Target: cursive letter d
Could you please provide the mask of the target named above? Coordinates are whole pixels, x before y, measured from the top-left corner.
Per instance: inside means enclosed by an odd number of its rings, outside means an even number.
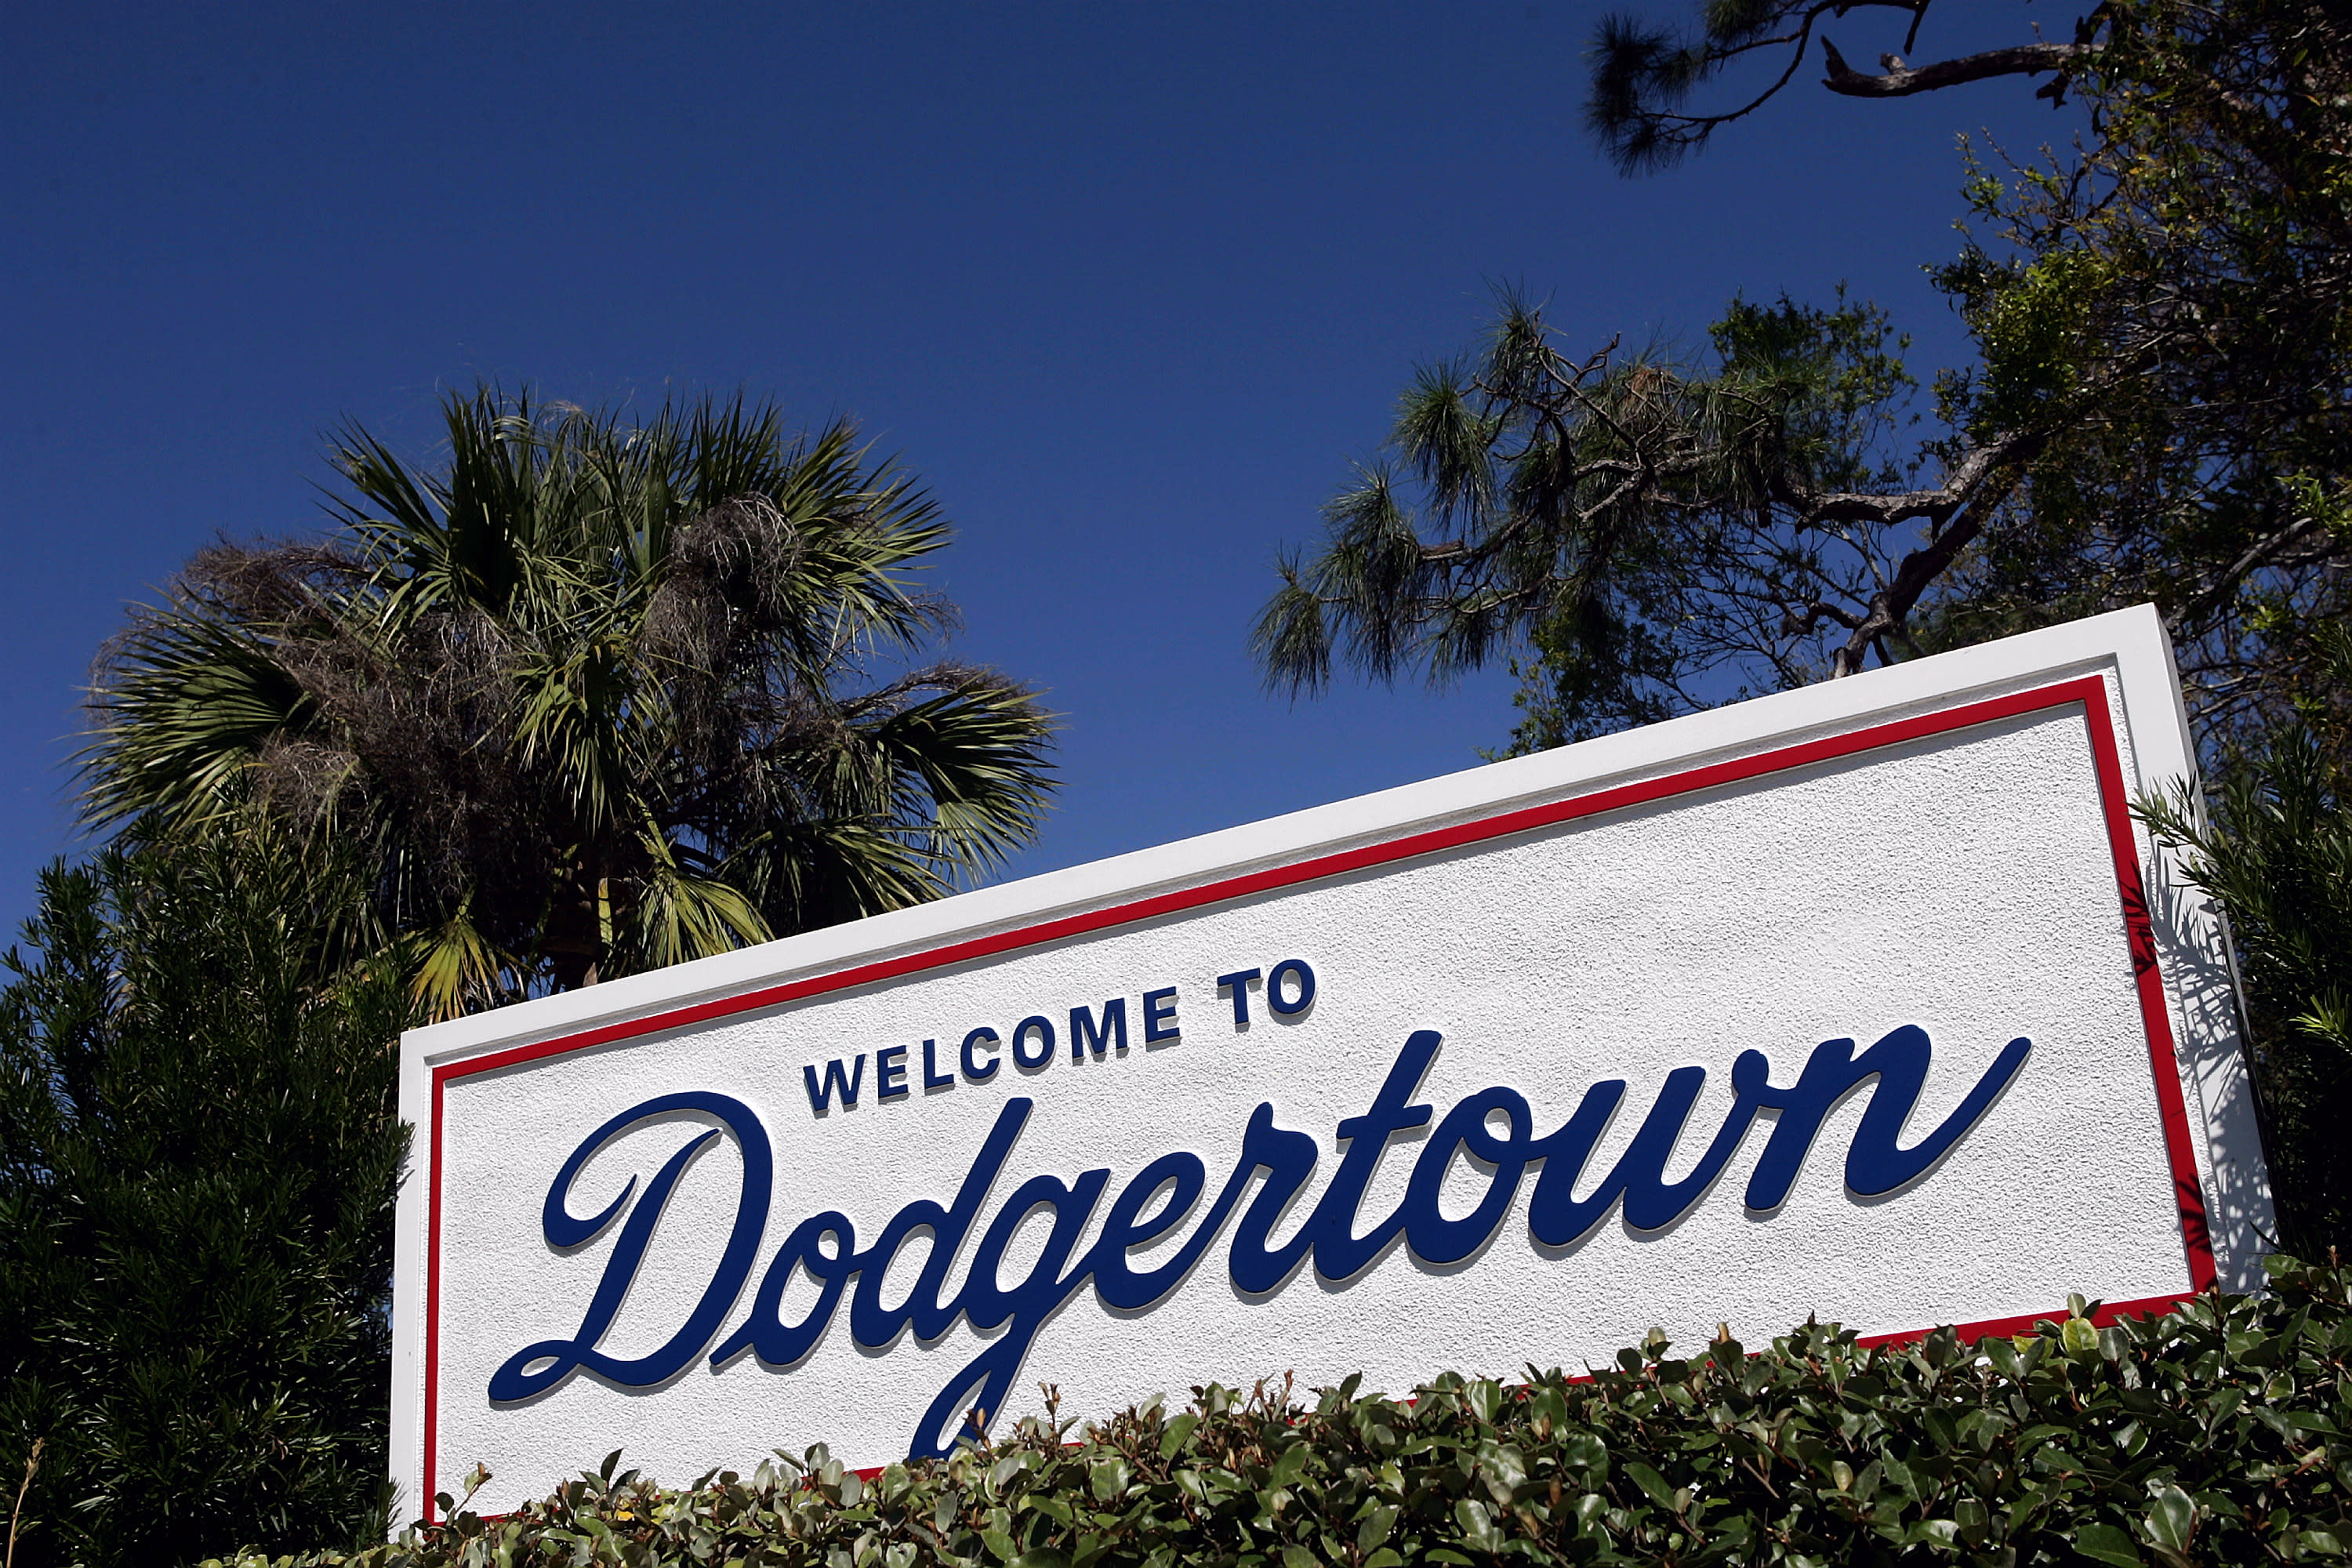
[[[526,1400],[556,1385],[582,1366],[626,1387],[656,1386],[696,1359],[732,1307],[748,1276],[765,1225],[772,1182],[771,1146],[754,1112],[741,1101],[714,1092],[687,1091],[655,1097],[612,1118],[580,1143],[552,1181],[542,1210],[542,1230],[550,1246],[562,1249],[582,1245],[604,1232],[630,1201],[635,1178],[600,1213],[583,1220],[570,1213],[565,1199],[581,1168],[606,1142],[637,1123],[670,1111],[695,1110],[718,1119],[734,1135],[743,1156],[742,1185],[733,1228],[712,1279],[691,1315],[667,1342],[646,1356],[631,1359],[610,1356],[596,1348],[624,1300],[667,1204],[692,1158],[719,1135],[718,1129],[705,1131],[675,1153],[648,1184],[632,1210],[575,1336],[530,1343],[502,1364],[488,1382],[488,1396],[495,1404]]]

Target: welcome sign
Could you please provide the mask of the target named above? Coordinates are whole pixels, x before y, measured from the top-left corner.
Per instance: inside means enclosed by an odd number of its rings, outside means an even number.
[[[419,1131],[399,1216],[394,1454],[405,1504],[420,1511],[479,1462],[497,1476],[475,1506],[509,1508],[614,1448],[671,1481],[823,1439],[854,1466],[933,1453],[1043,1403],[1097,1416],[1158,1392],[1281,1373],[1403,1392],[1443,1368],[1493,1376],[1604,1360],[1658,1324],[1687,1343],[1726,1321],[1751,1342],[1814,1313],[1879,1336],[2022,1323],[2080,1290],[2119,1310],[2153,1310],[2211,1282],[2250,1283],[2271,1215],[2219,931],[2130,817],[2131,798],[2190,771],[2176,675],[2155,613],[2142,608],[1748,703],[412,1033],[404,1040],[403,1111]]]

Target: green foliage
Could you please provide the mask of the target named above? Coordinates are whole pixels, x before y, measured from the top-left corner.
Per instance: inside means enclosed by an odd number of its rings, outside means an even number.
[[[1207,1386],[1181,1415],[1153,1402],[1097,1427],[1032,1417],[1006,1442],[862,1480],[821,1448],[670,1490],[618,1466],[619,1456],[509,1518],[467,1514],[369,1552],[279,1560],[362,1568],[456,1568],[461,1564],[806,1564],[810,1568],[1094,1568],[1097,1564],[1380,1568],[1513,1562],[1607,1564],[2074,1563],[2085,1557],[2130,1568],[2340,1560],[2352,1541],[2352,1405],[2344,1381],[2352,1349],[2346,1273],[2273,1259],[2273,1290],[2257,1299],[2207,1295],[2160,1319],[2096,1327],[2091,1302],[2027,1335],[1964,1344],[1948,1329],[1910,1346],[1866,1349],[1837,1326],[1809,1323],[1753,1353],[1726,1337],[1680,1357],[1659,1333],[1584,1382],[1544,1372],[1521,1387],[1444,1376],[1406,1400],[1359,1395],[1356,1379],[1294,1405],[1286,1384],[1247,1394]]]
[[[382,1508],[382,1431],[386,1418],[391,1210],[406,1140],[394,1118],[396,1038],[407,1004],[391,966],[338,979],[362,886],[349,870],[304,864],[259,839],[190,847],[119,844],[85,868],[46,872],[40,906],[0,999],[0,1464],[13,1490],[36,1440],[46,1446],[26,1501],[16,1566],[184,1562],[242,1541],[290,1543],[362,1534]]]
[[[934,504],[894,465],[870,463],[846,424],[796,439],[773,408],[717,403],[664,406],[642,424],[484,391],[446,403],[447,464],[420,472],[357,427],[341,433],[332,458],[349,489],[329,507],[337,530],[322,541],[209,548],[191,562],[166,604],[139,613],[100,667],[84,813],[95,826],[273,822],[306,839],[364,845],[378,941],[403,940],[419,995],[436,1016],[707,954],[938,897],[1033,836],[1050,784],[1049,722],[1024,688],[992,671],[946,661],[909,668],[954,612],[920,590],[919,571],[950,537]]]
[[[2070,150],[2024,159],[1969,152],[1967,201],[1976,234],[1935,279],[1960,310],[1982,352],[1979,363],[1940,384],[1941,417],[1975,444],[2031,429],[2014,495],[1923,619],[1922,641],[1942,647],[2143,599],[2167,611],[2191,705],[2211,734],[2245,740],[2284,718],[2315,673],[2294,657],[2304,627],[2347,612],[2344,502],[2352,487],[2352,32],[2342,8],[2299,0],[2137,0],[2102,8],[2098,42],[2077,57],[2075,86],[2091,110],[2091,134]]]
[[[2083,249],[2061,249],[2007,266],[1995,266],[1977,258],[1939,273],[1948,290],[1977,300],[1973,332],[1982,355],[1982,383],[1990,391],[1972,401],[1968,415],[1974,434],[1991,435],[2033,421],[2055,400],[2074,395],[2081,385],[2091,345],[2085,333],[2100,287],[2111,279],[2111,268],[2102,258]]]
[[[1608,15],[1597,29],[1591,51],[1591,89],[1586,104],[1585,123],[1621,169],[1629,173],[1668,166],[1704,144],[1717,127],[1753,111],[1793,76],[1822,12],[1845,10],[1852,2],[1827,4],[1817,0],[1706,0],[1697,7],[1699,26],[1695,36],[1625,15]],[[1680,109],[1694,92],[1758,51],[1774,49],[1788,52],[1790,65],[1760,96],[1724,113],[1685,114]],[[1925,10],[1919,0],[1899,0],[1906,9]]]
[[[1424,368],[1402,400],[1385,458],[1326,508],[1326,538],[1317,557],[1283,563],[1284,585],[1262,613],[1254,641],[1273,686],[1313,692],[1327,683],[1336,657],[1381,679],[1419,664],[1439,682],[1514,649],[1531,654],[1513,752],[1539,749],[1705,706],[1708,685],[1777,690],[1820,676],[1874,586],[1895,574],[1910,532],[1898,515],[1823,507],[1822,499],[1902,480],[1903,397],[1913,388],[1884,311],[1840,295],[1833,308],[1737,300],[1712,331],[1715,363],[1686,366],[1655,355],[1622,359],[1610,348],[1579,362],[1562,355],[1538,310],[1508,296],[1485,351],[1472,362]]]
[[[2352,1110],[2352,748],[2342,711],[2312,700],[2305,712],[2255,749],[2232,755],[2224,767],[2209,819],[2195,813],[2185,792],[2144,804],[2141,814],[2158,836],[2188,850],[2187,874],[2228,913],[2248,995],[2253,1065],[2268,1123],[2270,1171],[2285,1245],[2309,1252],[2352,1246],[2352,1149],[2343,1135]],[[2317,639],[2333,673],[2323,685],[2337,692],[2352,691],[2352,626],[2338,624]]]
[[[1906,450],[1910,384],[1874,310],[1734,304],[1714,332],[1721,367],[1571,357],[1548,346],[1531,312],[1507,303],[1491,350],[1469,364],[1421,373],[1380,465],[1331,504],[1320,551],[1286,561],[1255,646],[1273,685],[1312,691],[1340,660],[1378,679],[1416,668],[1440,681],[1477,664],[1507,663],[1522,679],[1515,751],[1548,745],[1795,683],[2145,602],[2164,611],[2193,712],[2210,745],[2263,731],[2311,690],[2300,629],[2352,610],[2352,11],[2328,0],[2115,0],[2086,11],[2069,43],[2021,34],[2015,46],[1868,76],[1848,68],[1824,30],[1856,31],[1868,12],[1904,19],[1906,54],[1927,28],[1932,0],[1706,0],[1685,30],[1624,16],[1602,23],[1592,47],[1589,124],[1627,169],[1671,163],[1793,82],[1817,37],[1832,92],[1879,100],[2000,77],[2050,76],[2038,94],[2082,110],[2038,156],[1970,153],[1961,197],[1971,231],[1958,256],[1932,274],[1973,335],[1974,361],[1937,375],[1933,419]],[[1704,88],[1767,60],[1754,95],[1706,112],[1688,107]],[[1491,477],[1460,484],[1482,448]]]
[[[1852,491],[1902,483],[1907,471],[1899,460],[1900,437],[1915,422],[1904,406],[1916,384],[1900,357],[1911,346],[1909,337],[1893,333],[1886,313],[1873,304],[1850,302],[1842,285],[1831,310],[1801,305],[1784,295],[1771,307],[1736,298],[1709,332],[1725,380],[1775,412],[1769,457],[1799,489],[1817,492]]]

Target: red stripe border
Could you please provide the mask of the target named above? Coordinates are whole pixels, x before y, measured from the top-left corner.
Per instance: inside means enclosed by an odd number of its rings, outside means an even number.
[[[2190,1283],[2188,1292],[2106,1306],[2098,1321],[2157,1314],[2213,1284],[2217,1272],[2123,773],[2105,680],[2089,676],[1906,718],[1245,874],[1226,879],[758,989],[436,1067],[432,1070],[423,1421],[424,1519],[434,1522],[433,1476],[437,1469],[438,1314],[443,1202],[441,1184],[445,1087],[449,1081],[610,1043],[818,996],[1498,838],[1976,726],[2074,704],[2084,710],[2149,1053]],[[1960,1326],[1968,1336],[2026,1331],[2047,1312]],[[1918,1339],[1928,1330],[1869,1336],[1864,1345]]]

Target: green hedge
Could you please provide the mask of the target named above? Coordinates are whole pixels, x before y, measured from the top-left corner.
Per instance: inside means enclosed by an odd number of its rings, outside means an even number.
[[[1354,1380],[1301,1406],[1283,1384],[1244,1394],[1210,1386],[1181,1415],[1151,1404],[1096,1428],[1032,1418],[998,1445],[862,1481],[819,1448],[673,1491],[608,1462],[516,1516],[490,1521],[468,1514],[354,1556],[329,1553],[278,1563],[434,1568],[443,1565],[776,1563],[839,1568],[1240,1564],[1376,1568],[1514,1562],[1586,1563],[2243,1563],[2341,1559],[2352,1539],[2344,1374],[2352,1332],[2345,1269],[2273,1260],[2271,1291],[2256,1299],[2209,1294],[2160,1319],[2095,1327],[2095,1302],[2029,1335],[1964,1344],[1948,1329],[1909,1346],[1865,1350],[1838,1326],[1809,1323],[1754,1354],[1727,1338],[1677,1357],[1660,1335],[1585,1382],[1548,1372],[1523,1387],[1443,1376],[1406,1401],[1358,1394]]]

